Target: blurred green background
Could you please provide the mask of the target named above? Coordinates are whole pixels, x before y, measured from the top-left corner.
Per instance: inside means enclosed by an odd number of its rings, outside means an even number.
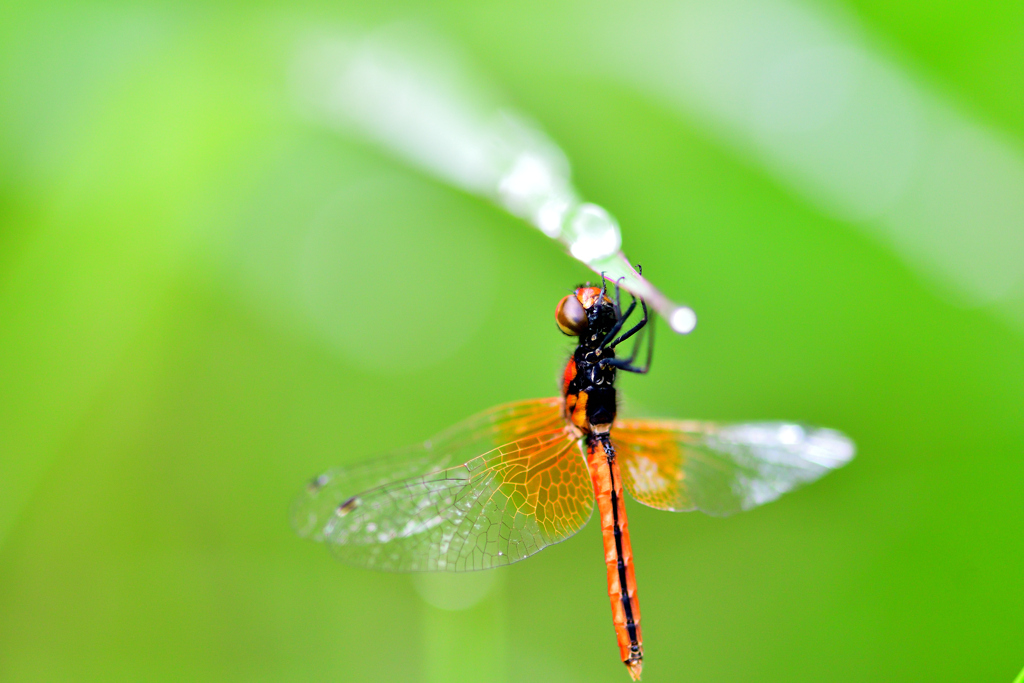
[[[729,28],[738,16],[754,37],[815,17],[891,68],[926,119],[968,121],[1006,163],[963,173],[979,185],[972,202],[925,183],[919,202],[943,201],[944,231],[894,232],[887,208],[861,212],[841,173],[821,186],[786,155],[807,140],[797,135],[774,148],[689,89],[680,100],[656,95],[644,63],[668,68],[657,50],[688,50],[702,38],[670,23],[677,5],[556,2],[434,4],[415,0],[372,7],[344,2],[217,5],[7,2],[0,9],[0,680],[46,680],[625,681],[610,622],[598,524],[521,564],[473,576],[424,578],[373,573],[342,566],[288,528],[287,505],[308,478],[322,469],[417,441],[485,407],[552,393],[568,344],[553,325],[554,304],[589,272],[532,227],[296,112],[289,84],[297,46],[309,32],[362,31],[409,17],[427,23],[564,148],[583,196],[608,208],[623,225],[625,251],[664,292],[695,307],[701,322],[689,338],[661,329],[652,374],[622,379],[626,413],[726,420],[793,419],[840,428],[860,449],[852,465],[765,508],[724,520],[630,507],[649,681],[1011,681],[1024,662],[1024,329],[1016,202],[1024,124],[1024,4],[861,0],[797,4],[733,2],[716,22],[723,58],[694,71],[735,95],[715,70],[752,43]],[[807,107],[835,96],[828,68]],[[974,223],[975,207],[1011,207]],[[856,178],[891,172],[885,162]]]

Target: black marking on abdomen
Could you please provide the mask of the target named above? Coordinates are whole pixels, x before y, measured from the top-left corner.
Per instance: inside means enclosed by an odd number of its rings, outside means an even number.
[[[598,437],[605,451],[611,485],[611,490],[615,545],[618,572],[621,592],[620,599],[623,605],[626,619],[626,626],[631,646],[631,657],[639,654],[639,646],[635,624],[632,612],[632,604],[629,596],[630,588],[627,578],[626,566],[623,558],[622,537],[618,511],[619,502],[615,484],[614,471],[612,466],[615,460],[615,452],[607,435]]]

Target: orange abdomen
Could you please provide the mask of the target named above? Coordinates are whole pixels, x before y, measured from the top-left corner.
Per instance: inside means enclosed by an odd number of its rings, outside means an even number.
[[[634,680],[639,680],[642,667],[642,643],[640,625],[640,615],[629,535],[620,474],[617,460],[603,438],[592,435],[588,439],[588,464],[599,509],[607,570],[608,588],[614,624],[622,658]]]

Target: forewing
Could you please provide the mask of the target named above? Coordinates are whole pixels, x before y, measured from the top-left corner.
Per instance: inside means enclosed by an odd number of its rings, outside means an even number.
[[[565,421],[562,415],[560,399],[550,397],[508,403],[485,410],[445,430],[424,443],[425,448],[436,453],[445,453],[457,463],[461,463],[488,451],[526,436],[555,430],[564,426]]]
[[[484,569],[514,562],[576,533],[588,520],[594,503],[587,468],[578,441],[565,432],[556,399],[502,406],[469,419],[419,447],[368,465],[334,470],[313,481],[294,506],[293,519],[299,533],[327,543],[340,560],[363,567],[393,571],[464,570]],[[465,453],[501,436],[529,432],[524,436],[497,448],[486,449],[461,462]],[[387,476],[389,471],[399,474],[388,482],[365,485]]]
[[[766,422],[729,425],[701,422],[622,420],[614,424],[612,438],[620,463],[624,485],[637,501],[654,508],[672,511],[700,510],[711,515],[727,515],[773,501],[785,492],[812,481],[850,461],[854,454],[854,444],[838,431],[780,422]]]
[[[463,463],[474,457],[529,434],[551,432],[564,424],[557,398],[546,398],[515,402],[497,406],[468,418],[420,444],[404,448],[363,461],[330,469],[311,481],[304,492],[294,502],[291,512],[292,523],[299,535],[305,537],[314,535],[317,529],[339,504],[356,494],[392,482],[431,474]]]

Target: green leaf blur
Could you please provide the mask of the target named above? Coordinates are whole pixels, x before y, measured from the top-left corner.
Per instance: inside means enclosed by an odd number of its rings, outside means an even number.
[[[934,254],[887,236],[881,219],[832,212],[802,180],[711,120],[686,114],[630,71],[600,59],[600,41],[616,38],[622,5],[562,2],[192,4],[7,2],[0,9],[0,681],[625,681],[609,615],[598,525],[492,578],[375,574],[341,565],[288,528],[288,504],[310,476],[420,439],[497,402],[554,394],[567,343],[552,320],[556,302],[590,272],[520,220],[296,113],[289,84],[296,44],[311,32],[357,32],[410,18],[427,24],[564,148],[582,194],[616,214],[627,253],[663,291],[697,310],[698,330],[682,338],[661,327],[651,375],[622,378],[623,410],[631,414],[728,420],[790,419],[842,429],[859,445],[852,465],[761,509],[723,520],[629,505],[643,619],[646,681],[1011,681],[1024,657],[1024,282],[981,300],[960,286],[987,273],[976,259],[952,276],[940,265],[974,246],[968,213],[962,241]],[[858,33],[877,55],[1000,143],[1014,169],[1024,144],[1024,4],[857,0],[790,5]],[[667,40],[658,2],[645,2],[636,22],[658,46]]]

